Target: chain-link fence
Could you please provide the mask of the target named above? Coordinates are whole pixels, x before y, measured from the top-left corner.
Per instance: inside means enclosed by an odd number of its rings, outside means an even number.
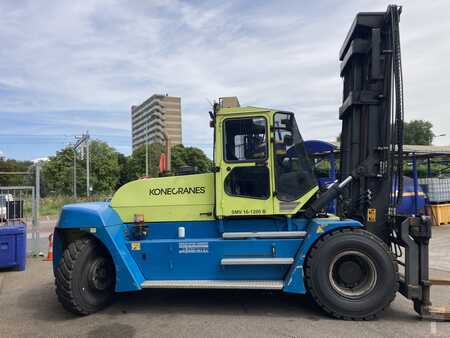
[[[0,187],[0,227],[14,226],[20,224],[26,224],[27,231],[31,236],[31,246],[30,250],[32,254],[39,254],[39,233],[37,213],[38,210],[35,187],[31,186],[9,186],[7,187]]]
[[[419,179],[419,183],[427,196],[429,203],[446,203],[450,202],[450,178],[422,178],[424,179]]]
[[[0,187],[0,226],[8,225],[20,222],[24,222],[28,223],[32,221],[33,213],[33,209],[35,206],[35,194],[34,187],[28,186],[13,186],[9,187]]]

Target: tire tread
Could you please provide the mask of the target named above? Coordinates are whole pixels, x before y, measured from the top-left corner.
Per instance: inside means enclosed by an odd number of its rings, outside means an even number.
[[[394,299],[399,288],[399,282],[398,265],[395,260],[394,256],[386,244],[379,238],[366,230],[360,229],[346,228],[344,229],[339,229],[323,236],[317,240],[309,252],[305,264],[305,279],[307,287],[309,293],[320,308],[324,310],[325,312],[338,319],[349,320],[372,320],[377,318],[389,305]],[[388,301],[385,306],[368,315],[362,316],[349,316],[338,313],[321,302],[313,287],[311,272],[312,267],[310,266],[311,259],[314,255],[327,240],[339,233],[353,233],[362,235],[368,237],[377,242],[390,257],[396,276],[396,282],[395,286],[392,290]]]
[[[91,313],[80,306],[74,297],[71,284],[75,262],[82,251],[86,249],[88,245],[96,245],[94,238],[82,238],[70,243],[66,250],[65,250],[56,270],[55,277],[56,292],[58,299],[65,309],[78,315],[87,315]]]

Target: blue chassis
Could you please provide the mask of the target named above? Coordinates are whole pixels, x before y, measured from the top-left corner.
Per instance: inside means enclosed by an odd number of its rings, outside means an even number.
[[[138,241],[129,239],[133,225],[124,224],[115,210],[110,207],[108,203],[86,203],[68,205],[63,208],[55,231],[53,268],[55,269],[62,255],[63,248],[62,233],[69,229],[86,232],[98,239],[109,252],[114,262],[116,271],[116,292],[140,290],[142,282],[148,280],[284,280],[283,292],[306,293],[303,277],[303,262],[310,248],[323,235],[339,228],[362,228],[362,224],[353,220],[335,220],[323,218],[308,221],[304,219],[279,217],[255,219],[230,219],[207,221],[191,221],[157,222],[147,223],[150,232],[145,239]],[[222,239],[222,232],[247,232],[249,231],[307,231],[305,238],[286,239]],[[254,258],[256,257],[294,258],[292,265],[261,265],[221,266],[221,258]],[[186,236],[183,240],[178,238],[178,228],[181,226],[185,228]]]

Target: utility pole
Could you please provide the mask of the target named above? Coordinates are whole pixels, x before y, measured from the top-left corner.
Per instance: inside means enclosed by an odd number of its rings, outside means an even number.
[[[90,141],[88,132],[86,132],[86,171],[87,179],[86,177],[87,191],[87,197],[91,196],[90,195]]]
[[[74,199],[78,198],[77,197],[76,180],[77,182],[76,175],[76,154],[77,156],[76,150],[77,149],[73,148],[73,191]]]
[[[146,158],[145,156],[146,165],[145,176],[148,177],[149,175],[149,161],[148,144],[148,120],[146,123],[146,135],[145,139],[146,151]]]
[[[86,194],[88,198],[90,195],[90,140],[90,136],[87,130],[86,133],[79,137],[73,148],[74,152],[74,195],[76,198],[76,151],[78,147],[83,146],[86,150]],[[83,147],[80,148],[83,150]]]

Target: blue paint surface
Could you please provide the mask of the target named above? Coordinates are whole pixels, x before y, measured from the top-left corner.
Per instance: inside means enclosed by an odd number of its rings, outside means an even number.
[[[341,220],[315,219],[308,223],[308,233],[301,247],[297,252],[294,262],[290,268],[289,272],[285,278],[285,283],[282,291],[296,293],[306,293],[306,288],[304,282],[304,273],[303,266],[309,250],[320,237],[337,229],[342,228],[360,228],[364,226],[360,223],[353,220]]]
[[[425,194],[420,185],[418,185],[417,178],[411,178],[403,175],[403,194],[402,199],[400,204],[397,208],[397,213],[404,215],[417,215],[424,212],[425,204]]]
[[[61,212],[60,218],[56,227],[54,243],[54,255],[53,266],[55,270],[62,255],[62,245],[59,231],[66,229],[75,229],[85,231],[100,240],[109,252],[114,261],[116,272],[116,291],[128,291],[139,290],[144,278],[138,266],[132,257],[130,252],[127,247],[127,240],[125,236],[127,229],[114,209],[110,208],[109,203],[84,203],[64,206]]]
[[[140,267],[146,280],[162,280],[166,279],[183,280],[282,280],[288,270],[289,265],[249,266],[221,266],[221,258],[289,258],[294,257],[302,241],[298,239],[272,240],[265,239],[251,240],[224,240],[220,238],[193,238],[195,239],[151,240],[141,241],[141,250],[133,251],[132,255]]]
[[[328,162],[329,168],[328,172],[328,176],[324,177],[317,177],[318,184],[319,188],[327,187],[329,185],[335,182],[336,178],[336,161],[334,151],[336,150],[336,146],[330,143],[324,141],[316,140],[305,140],[304,144],[310,158],[314,158],[318,155],[316,166],[323,161]],[[336,200],[332,200],[325,209],[329,213],[336,214]]]
[[[61,231],[72,229],[85,232],[101,241],[113,258],[116,270],[116,292],[138,290],[144,280],[285,280],[284,292],[304,293],[303,266],[305,256],[315,241],[323,235],[338,228],[361,227],[360,223],[351,220],[315,219],[311,221],[292,217],[289,227],[287,218],[281,217],[266,218],[228,219],[209,221],[171,222],[160,222],[146,223],[148,230],[147,236],[139,240],[133,237],[134,230],[132,224],[123,224],[117,213],[106,203],[87,203],[64,206],[55,233],[54,248],[55,252],[54,267],[61,257],[62,249]],[[227,232],[288,231],[308,231],[306,238],[286,239],[222,239],[221,231]],[[261,265],[221,266],[222,258],[294,258],[293,265]],[[178,238],[178,227],[185,227],[185,238]]]
[[[19,271],[24,271],[26,267],[26,225],[22,223],[18,223],[5,226],[0,226],[0,268],[7,268],[16,267]]]

